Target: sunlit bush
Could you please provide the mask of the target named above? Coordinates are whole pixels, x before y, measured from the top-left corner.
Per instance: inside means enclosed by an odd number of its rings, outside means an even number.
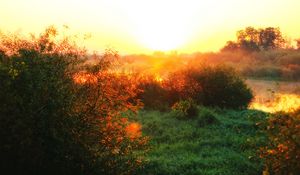
[[[194,79],[192,79],[186,76],[188,72],[193,70],[189,68],[185,68],[184,70],[180,70],[169,74],[168,78],[163,82],[163,86],[166,90],[167,91],[166,96],[167,94],[168,103],[172,106],[177,102],[181,100],[185,100],[189,101],[196,98],[201,90],[201,87],[198,82],[194,81]]]
[[[132,128],[132,123],[127,120],[126,114],[131,114],[137,111],[141,105],[136,98],[136,87],[126,75],[116,74],[110,70],[113,65],[111,59],[117,55],[113,52],[108,52],[102,56],[95,55],[95,65],[84,64],[89,56],[84,49],[79,48],[67,38],[58,41],[56,28],[51,27],[39,37],[32,37],[29,41],[16,36],[1,36],[0,45],[0,100],[0,129],[1,143],[0,147],[1,157],[1,171],[11,174],[131,174],[143,163],[142,158],[136,151],[144,149],[147,139],[141,135],[140,125]]]
[[[198,105],[211,106],[217,106],[223,108],[232,108],[237,109],[246,108],[252,99],[253,97],[251,90],[247,86],[241,77],[237,74],[235,70],[229,67],[223,66],[209,66],[201,66],[197,68],[189,67],[183,68],[183,69],[169,74],[167,78],[159,82],[150,78],[138,81],[139,86],[142,91],[139,96],[144,104],[146,109],[165,109],[168,107],[172,107],[175,103],[191,99]]]
[[[281,113],[276,114],[269,119],[265,126],[265,131],[267,134],[269,140],[267,146],[261,148],[261,156],[265,161],[267,167],[265,171],[271,174],[280,175],[286,174],[295,175],[299,174],[300,170],[300,111],[291,114]]]

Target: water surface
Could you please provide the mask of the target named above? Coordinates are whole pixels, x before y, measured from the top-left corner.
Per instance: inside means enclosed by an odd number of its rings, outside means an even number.
[[[300,82],[289,82],[275,81],[259,80],[255,80],[249,79],[245,81],[248,85],[253,91],[255,97],[253,101],[250,106],[250,108],[255,109],[261,110],[267,112],[276,112],[281,111],[290,112],[295,110],[300,107]]]

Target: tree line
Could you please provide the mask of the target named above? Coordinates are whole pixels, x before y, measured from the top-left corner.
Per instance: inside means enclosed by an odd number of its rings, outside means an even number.
[[[253,27],[246,27],[245,29],[237,31],[236,36],[236,41],[228,41],[225,46],[220,50],[223,51],[230,51],[241,50],[250,52],[257,51],[269,50],[288,47],[289,44],[288,44],[287,40],[283,37],[282,33],[278,27],[277,28],[273,27],[259,28],[257,29]]]

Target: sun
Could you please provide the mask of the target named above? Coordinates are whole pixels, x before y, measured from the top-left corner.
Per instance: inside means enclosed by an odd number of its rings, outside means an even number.
[[[166,25],[158,22],[153,25],[146,26],[137,31],[137,37],[140,43],[144,46],[150,49],[155,50],[166,51],[171,50],[175,50],[177,49],[185,43],[187,38],[184,32],[179,26],[173,25]]]
[[[135,3],[138,8],[134,6],[128,6],[126,15],[130,21],[130,25],[134,26],[132,29],[133,35],[138,42],[143,46],[149,49],[163,51],[174,50],[178,49],[188,42],[193,32],[190,30],[192,29],[191,24],[192,14],[190,8],[183,8],[184,4],[187,4],[182,1],[162,1],[155,0],[151,1],[135,1]]]

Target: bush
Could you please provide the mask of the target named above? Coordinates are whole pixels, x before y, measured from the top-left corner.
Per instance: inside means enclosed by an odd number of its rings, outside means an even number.
[[[171,106],[180,101],[181,100],[190,100],[194,98],[196,96],[200,89],[198,88],[201,88],[198,83],[192,80],[187,78],[185,73],[190,70],[187,67],[186,69],[174,72],[169,74],[168,78],[164,81],[162,85],[167,92],[166,95],[168,102]]]
[[[56,32],[55,28],[50,28],[38,38],[34,38],[29,41],[21,39],[7,37],[0,40],[0,87],[0,133],[1,141],[0,150],[1,156],[0,161],[1,171],[11,174],[131,174],[141,163],[141,159],[135,156],[137,150],[143,149],[147,139],[140,135],[140,128],[136,127],[127,132],[131,124],[122,114],[128,111],[135,112],[140,106],[137,100],[134,100],[136,95],[136,89],[126,76],[116,76],[108,71],[112,63],[107,60],[110,56],[114,57],[114,53],[109,52],[103,57],[98,57],[99,63],[93,66],[83,64],[87,57],[85,51],[69,43],[65,40],[56,42]],[[132,132],[137,132],[137,137],[132,137]]]
[[[281,113],[276,114],[269,119],[266,124],[264,129],[267,134],[269,141],[267,146],[261,148],[261,156],[265,161],[267,168],[266,172],[267,170],[272,174],[279,175],[286,174],[297,175],[300,171],[300,111],[291,114]]]
[[[144,105],[144,109],[149,110],[155,110],[166,111],[168,108],[170,104],[169,103],[166,94],[167,93],[166,89],[163,88],[160,82],[156,81],[154,77],[150,76],[145,76],[141,78],[140,78],[137,80],[138,88],[140,91],[137,96],[137,98],[139,98]]]
[[[172,109],[175,114],[177,118],[182,119],[188,119],[195,118],[197,116],[198,112],[196,104],[191,100],[185,100],[175,103],[172,107]]]
[[[152,76],[143,77],[138,80],[138,86],[141,91],[138,96],[144,104],[144,109],[166,110],[181,100],[185,101],[191,99],[198,105],[211,106],[215,106],[223,108],[230,108],[239,109],[246,108],[252,100],[253,96],[251,91],[237,73],[232,68],[224,66],[218,66],[212,67],[208,66],[204,66],[197,69],[189,67],[169,74],[167,78],[162,81],[156,81]]]
[[[201,107],[199,111],[198,117],[197,119],[197,123],[199,127],[201,127],[205,126],[219,123],[219,121],[216,117],[216,113],[213,111],[207,108]]]
[[[205,106],[215,106],[223,108],[228,108],[239,109],[246,108],[252,100],[253,96],[251,91],[244,82],[232,68],[220,65],[222,66],[208,67],[210,66],[203,67],[200,69],[196,69],[186,72],[186,79],[191,79],[202,87],[199,89],[198,94],[191,96],[198,104],[202,104]]]

